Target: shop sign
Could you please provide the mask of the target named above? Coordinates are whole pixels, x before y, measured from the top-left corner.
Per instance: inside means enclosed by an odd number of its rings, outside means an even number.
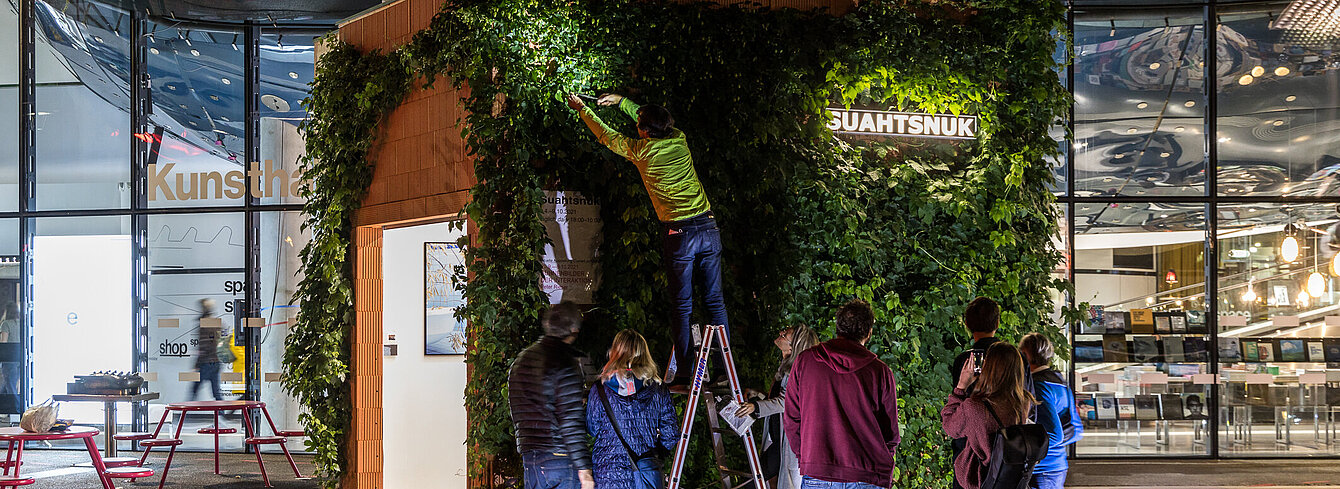
[[[541,210],[541,219],[545,227],[550,243],[546,244],[541,261],[540,285],[552,305],[568,300],[580,304],[593,304],[595,292],[599,285],[598,252],[601,240],[602,222],[600,215],[600,207],[595,200],[584,197],[579,192],[563,191],[546,191]]]
[[[239,170],[224,172],[217,171],[184,173],[173,171],[176,163],[147,164],[148,190],[148,201],[157,201],[160,196],[165,200],[181,200],[240,199],[246,194],[249,182],[251,197],[257,198],[297,196],[303,180],[302,172],[298,168],[282,169],[275,166],[273,160],[266,160],[264,170],[258,162],[252,162],[246,172]]]
[[[828,111],[833,115],[826,127],[838,134],[872,136],[890,136],[953,139],[975,139],[978,121],[977,116],[945,114],[924,114],[829,107]]]

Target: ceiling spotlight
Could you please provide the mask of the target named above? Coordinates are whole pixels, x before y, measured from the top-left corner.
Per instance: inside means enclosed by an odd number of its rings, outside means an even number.
[[[151,47],[149,50],[151,54],[157,55],[161,53],[160,52],[157,48]]]
[[[1259,65],[1252,68],[1251,73],[1252,77],[1262,77],[1265,73],[1265,69]]]
[[[288,73],[288,76],[293,79],[297,79],[300,77],[299,76],[296,72],[292,72],[292,71]]]
[[[1136,105],[1137,109],[1144,109],[1148,107],[1148,103],[1145,102],[1141,102]]]
[[[209,95],[209,98],[213,101],[219,101],[219,97],[216,95]]]
[[[96,36],[93,37],[95,41],[99,43],[103,43],[104,41],[102,37],[94,35]]]
[[[1294,95],[1288,95],[1290,96],[1286,96],[1284,100],[1287,102],[1293,102],[1298,98]]]
[[[1121,153],[1114,156],[1115,159],[1123,159],[1126,155],[1123,153]]]
[[[1291,71],[1288,67],[1281,66],[1274,69],[1274,75],[1282,77],[1289,75]]]
[[[1314,298],[1319,297],[1325,292],[1326,286],[1326,282],[1323,276],[1318,272],[1314,271],[1308,276],[1307,283],[1307,293]]]
[[[1238,84],[1244,86],[1253,83],[1254,79],[1253,75],[1249,74],[1244,74],[1237,80]]]
[[[1149,65],[1149,69],[1152,70],[1156,70],[1160,68],[1162,64],[1158,62],[1154,62]]]
[[[1126,130],[1127,134],[1134,134],[1138,132],[1138,129],[1133,127]]]
[[[1180,133],[1185,131],[1185,127],[1183,126],[1177,126],[1174,128],[1174,132]]]
[[[223,77],[222,79],[221,77],[221,82],[226,85],[231,85],[231,80],[225,77]]]
[[[1160,152],[1160,157],[1165,158],[1167,158],[1171,156],[1171,153],[1167,152],[1162,152],[1161,154]]]
[[[1272,122],[1272,124],[1273,126],[1278,127],[1284,124],[1284,121],[1280,120],[1276,120]]]
[[[194,56],[198,56],[197,57],[200,55],[199,51],[195,49],[192,49],[188,52]]]
[[[1197,103],[1193,100],[1186,100],[1183,105],[1188,108],[1194,107]]]
[[[1167,218],[1170,216],[1167,214],[1162,214],[1161,213],[1160,218]]]

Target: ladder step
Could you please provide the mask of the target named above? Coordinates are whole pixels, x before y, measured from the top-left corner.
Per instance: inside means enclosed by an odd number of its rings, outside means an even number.
[[[750,478],[751,483],[753,475],[748,472],[720,467],[718,467],[719,472],[723,474],[737,477],[741,477]]]

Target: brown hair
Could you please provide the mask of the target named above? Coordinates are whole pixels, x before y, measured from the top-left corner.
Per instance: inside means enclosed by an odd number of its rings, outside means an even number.
[[[1040,333],[1033,332],[1024,336],[1020,342],[1019,348],[1023,354],[1030,367],[1049,366],[1055,353],[1053,344],[1048,338]]]
[[[854,299],[842,306],[836,314],[836,332],[838,336],[857,342],[865,340],[871,333],[874,321],[873,312],[870,305],[865,301],[858,299]]]
[[[968,304],[964,314],[964,321],[968,331],[976,333],[992,333],[996,331],[999,325],[1000,315],[1000,308],[997,302],[987,297],[977,297]]]
[[[1025,421],[1030,409],[1036,402],[1033,396],[1025,390],[1025,367],[1019,351],[1016,347],[1006,342],[997,342],[988,348],[981,366],[981,373],[976,381],[972,396],[990,405],[1003,422],[1017,424]]]
[[[609,360],[602,369],[601,380],[608,380],[620,371],[628,370],[635,378],[648,382],[659,383],[661,380],[656,363],[651,356],[645,338],[635,331],[626,329],[621,331],[616,335],[608,352]]]
[[[800,353],[818,344],[819,340],[818,334],[812,329],[803,324],[799,324],[791,328],[791,335],[790,340],[791,354],[783,358],[774,377],[774,381],[779,381],[788,374],[795,360]]]

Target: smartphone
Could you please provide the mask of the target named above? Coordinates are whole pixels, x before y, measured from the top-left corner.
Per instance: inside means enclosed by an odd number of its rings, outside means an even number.
[[[984,352],[977,350],[972,350],[972,357],[974,368],[973,367],[974,374],[980,374],[982,369],[982,365],[984,360]]]

